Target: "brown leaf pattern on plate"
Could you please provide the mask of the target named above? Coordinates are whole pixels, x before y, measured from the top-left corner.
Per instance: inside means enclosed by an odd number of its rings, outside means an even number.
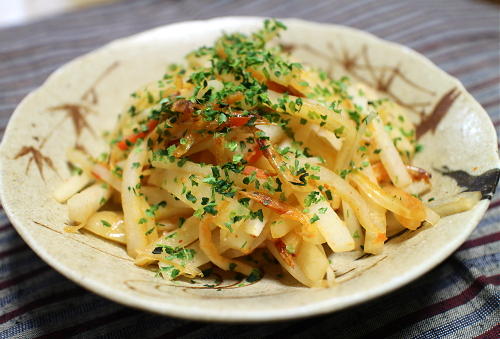
[[[96,90],[97,85],[115,69],[118,67],[119,63],[120,62],[116,61],[113,63],[98,77],[87,91],[85,91],[81,98],[82,100],[87,102],[90,104],[94,105],[98,104],[99,99],[98,94]]]
[[[94,110],[88,105],[96,105],[98,102],[98,95],[96,88],[99,83],[114,70],[118,67],[119,63],[117,60],[104,70],[94,82],[89,89],[85,91],[80,100],[85,102],[75,103],[66,103],[48,108],[50,112],[62,111],[65,115],[63,119],[57,123],[51,131],[42,138],[38,136],[33,136],[34,141],[39,142],[38,146],[30,145],[23,145],[13,158],[18,159],[28,155],[29,157],[25,172],[27,175],[32,163],[35,163],[37,169],[43,181],[45,182],[44,167],[47,166],[55,172],[59,177],[59,174],[55,168],[52,160],[49,156],[42,154],[42,149],[49,138],[58,130],[60,126],[65,120],[70,119],[74,128],[76,135],[76,139],[75,143],[77,147],[84,147],[79,144],[79,139],[83,131],[87,130],[95,137],[95,133],[85,117]],[[36,127],[33,123],[34,128]]]
[[[445,116],[457,98],[460,96],[461,92],[456,88],[453,88],[445,94],[439,101],[436,105],[431,113],[427,117],[421,112],[421,123],[417,126],[416,133],[417,139],[429,131],[435,132],[435,130],[441,121]]]
[[[29,159],[25,170],[25,174],[27,174],[32,163],[34,162],[40,174],[43,181],[45,181],[44,172],[43,172],[45,164],[46,165],[55,172],[57,173],[52,161],[49,157],[43,155],[40,150],[32,146],[23,146],[15,156],[14,159],[16,159],[26,156],[24,155],[29,155]]]
[[[95,133],[87,121],[85,115],[93,111],[89,107],[82,104],[65,104],[57,106],[51,107],[48,109],[51,111],[65,111],[66,117],[70,119],[72,123],[78,140],[83,130],[86,129],[95,137]]]
[[[296,50],[303,50],[317,56],[327,62],[327,71],[331,76],[336,63],[342,67],[356,79],[365,83],[381,92],[386,94],[398,104],[419,114],[421,121],[417,128],[417,139],[429,131],[434,132],[437,126],[446,115],[453,104],[462,92],[458,88],[454,87],[444,94],[442,98],[438,100],[433,109],[431,109],[436,93],[418,84],[412,80],[401,71],[400,65],[392,66],[381,66],[373,65],[370,59],[368,49],[365,44],[357,52],[352,52],[343,47],[337,47],[330,43],[326,47],[332,53],[324,52],[306,43],[304,44],[292,44],[282,45],[285,51],[292,52]],[[416,91],[428,96],[430,100],[419,102],[409,102],[405,101],[397,95],[392,88],[396,79],[405,83]],[[368,71],[369,77],[360,75],[361,70]],[[426,109],[431,111],[426,113]]]
[[[317,56],[327,62],[326,72],[331,76],[336,65],[340,65],[346,71],[358,80],[363,82],[375,89],[386,94],[394,100],[398,104],[415,112],[420,113],[426,108],[431,105],[431,100],[420,102],[407,102],[401,99],[392,89],[393,82],[397,79],[405,83],[417,91],[427,95],[431,98],[435,96],[435,92],[431,91],[424,87],[419,85],[407,77],[400,69],[400,65],[394,66],[379,66],[373,65],[370,59],[367,46],[363,45],[358,51],[352,52],[343,47],[337,47],[331,43],[327,44],[327,48],[331,53],[326,53],[306,43],[304,44],[287,44],[282,46],[285,50],[291,52],[300,49]],[[369,73],[369,77],[363,76],[359,73],[362,69]]]

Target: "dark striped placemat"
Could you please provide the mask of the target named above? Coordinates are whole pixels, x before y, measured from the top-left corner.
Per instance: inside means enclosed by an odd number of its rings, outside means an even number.
[[[499,337],[500,233],[500,201],[497,195],[485,217],[466,243],[445,262],[415,282],[384,297],[341,312],[303,320],[270,324],[228,325],[198,323],[158,316],[124,307],[97,296],[77,286],[54,271],[38,258],[17,235],[2,211],[0,215],[0,338],[62,337],[133,338],[169,337],[216,338],[246,337],[351,338],[361,337],[440,338]],[[274,1],[270,0],[247,1],[145,0],[121,2],[68,14],[22,26],[0,30],[0,135],[2,135],[10,115],[22,98],[42,83],[48,75],[61,65],[114,39],[173,22],[229,15],[254,15],[278,17],[297,17],[315,21],[342,24],[369,31],[383,38],[407,45],[428,57],[449,73],[457,77],[490,114],[498,131],[500,124],[500,35],[499,2],[482,0],[407,0]]]

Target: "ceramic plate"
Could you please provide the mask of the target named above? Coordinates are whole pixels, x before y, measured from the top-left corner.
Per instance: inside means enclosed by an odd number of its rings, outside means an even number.
[[[390,238],[382,255],[357,257],[350,254],[339,255],[333,260],[336,273],[343,282],[333,289],[311,289],[299,286],[289,279],[280,279],[267,268],[263,279],[256,283],[249,284],[214,275],[193,284],[168,282],[154,277],[154,272],[134,266],[123,248],[88,234],[69,234],[62,231],[68,220],[66,206],[58,203],[51,197],[51,192],[69,173],[66,163],[65,149],[81,144],[95,156],[107,149],[98,136],[105,130],[111,129],[130,94],[141,85],[160,78],[167,64],[181,61],[186,53],[199,46],[212,43],[224,31],[252,32],[261,26],[262,18],[230,17],[205,21],[186,22],[162,27],[117,41],[73,61],[57,70],[41,87],[26,97],[16,109],[7,128],[1,147],[0,193],[4,208],[19,233],[37,254],[58,271],[73,281],[102,296],[126,305],[166,315],[199,320],[222,321],[265,321],[296,318],[343,309],[389,292],[410,282],[436,266],[460,246],[478,223],[487,208],[498,179],[499,165],[496,134],[488,115],[457,80],[440,70],[424,57],[405,47],[384,41],[366,33],[344,27],[293,20],[284,20],[289,28],[282,36],[281,41],[292,53],[305,62],[321,67],[336,77],[344,74],[368,84],[391,97],[409,110],[418,127],[418,134],[424,149],[414,161],[416,165],[431,170],[433,175],[433,194],[436,198],[449,196],[463,190],[480,190],[484,197],[472,210],[444,218],[434,227],[426,227]]]

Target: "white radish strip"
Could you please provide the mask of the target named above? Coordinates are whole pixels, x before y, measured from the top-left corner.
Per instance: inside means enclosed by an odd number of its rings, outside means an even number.
[[[343,128],[342,134],[343,146],[337,155],[336,163],[335,165],[336,169],[343,169],[352,155],[352,150],[344,145],[352,145],[356,137],[356,129],[353,121],[348,118],[343,114],[338,114],[327,108],[321,104],[309,99],[302,99],[302,104],[299,109],[290,109],[290,107],[285,108],[286,112],[294,116],[308,120],[316,124],[320,124],[324,123],[324,128],[325,128],[333,132],[338,128]],[[272,91],[268,91],[270,99],[273,105],[278,105],[277,109],[281,111],[283,110],[279,106],[279,102],[282,95]],[[293,102],[299,98],[289,95],[288,99]],[[326,117],[326,119],[322,119],[321,116]]]
[[[219,252],[223,252],[229,249],[235,249],[246,253],[249,247],[253,242],[256,237],[249,234],[241,230],[234,231],[232,232],[225,228],[221,228],[219,235]]]
[[[111,211],[100,211],[91,216],[88,220],[84,227],[87,230],[91,231],[91,232],[107,239],[113,241],[123,244],[126,244],[126,238],[123,221],[123,214]]]
[[[265,136],[269,137],[272,144],[276,144],[280,143],[283,138],[285,137],[285,133],[283,129],[279,126],[269,125],[258,125],[260,126],[256,126],[256,128],[262,131],[263,131]]]
[[[200,141],[201,142],[198,142],[191,147],[188,152],[186,152],[185,156],[187,156],[206,150],[208,150],[213,147],[214,143],[212,138],[209,139]]]
[[[154,255],[157,261],[159,260],[158,264],[162,275],[166,280],[171,280],[180,275],[183,275],[192,278],[198,276],[202,276],[202,272],[198,267],[202,266],[210,261],[200,248],[198,240],[185,248],[186,252],[193,255],[191,259],[185,258],[169,257],[167,261],[165,254],[159,255]],[[174,273],[173,269],[177,269],[179,273]]]
[[[172,247],[185,247],[189,245],[198,239],[198,225],[201,220],[197,217],[192,216],[184,221],[182,226],[165,234],[153,244],[157,244],[166,245]],[[149,247],[152,252],[156,245],[150,245]]]
[[[428,205],[431,209],[442,217],[457,213],[463,212],[469,210],[477,204],[481,199],[481,193],[476,191],[477,192],[462,192],[455,196],[445,199],[441,199],[430,202]],[[426,217],[426,221],[430,221]]]
[[[251,253],[257,248],[263,245],[264,243],[267,239],[269,235],[269,228],[266,227],[257,238],[253,239],[251,243],[249,244],[242,243],[242,248],[238,249],[229,249],[225,251],[223,253],[225,257],[230,258],[235,258],[243,256]]]
[[[371,214],[371,218],[374,223],[379,226],[379,228],[384,230],[383,231],[377,232],[372,232],[366,231],[365,236],[364,251],[367,253],[378,254],[382,253],[385,241],[387,239],[386,234],[387,227],[386,214],[387,210],[368,199],[366,203],[370,206]]]
[[[248,254],[252,252],[257,248],[259,247],[265,242],[269,235],[269,227],[265,227],[262,231],[260,235],[256,238],[254,240],[249,247],[245,249],[247,253]]]
[[[166,174],[165,170],[169,171],[182,172],[188,175],[193,174],[202,177],[212,176],[211,166],[207,165],[203,166],[197,163],[190,161],[184,161],[174,160],[172,163],[167,157],[152,153],[150,157],[151,164],[156,168],[151,173],[151,175],[148,180],[148,184],[162,187],[164,178],[170,177],[171,176]],[[254,178],[253,182],[249,184],[245,184],[243,180],[249,176],[241,173],[236,173],[229,171],[228,174],[228,179],[234,182],[236,186],[253,190],[264,193],[270,194],[269,190],[266,189],[264,185],[268,179]],[[288,186],[284,185],[282,188],[284,194],[288,196],[292,193],[287,190]],[[273,178],[272,186],[277,186]],[[275,193],[274,196],[278,197],[279,193]],[[260,158],[268,162],[263,156]]]
[[[188,216],[193,213],[193,209],[180,200],[176,200],[170,193],[165,190],[158,187],[150,186],[142,186],[140,190],[142,194],[144,194],[147,202],[151,205],[159,205],[158,209],[155,214],[155,218],[156,220],[175,217],[182,216]],[[160,204],[165,201],[166,205]]]
[[[314,218],[315,215],[319,219],[313,223],[318,229],[330,247],[335,252],[340,252],[349,251],[354,249],[354,241],[344,222],[339,218],[337,214],[327,202],[323,200],[316,203],[311,204],[311,206],[305,206],[304,202],[309,194],[301,192],[296,192],[295,194],[299,202],[303,208],[307,207],[309,211],[307,214],[310,219]]]
[[[94,165],[89,156],[80,150],[73,148],[71,148],[66,151],[66,156],[69,162],[86,172],[88,174],[90,174],[90,172],[93,166]]]
[[[308,278],[311,280],[319,283],[324,277],[329,266],[329,262],[320,245],[315,245],[307,242],[303,242],[300,247],[296,255],[295,260],[297,264]]]
[[[155,221],[153,217],[146,215],[146,211],[150,208],[143,195],[142,197],[139,190],[141,183],[140,177],[142,168],[147,160],[147,152],[144,141],[144,145],[140,145],[131,150],[123,169],[123,178],[121,190],[121,194],[122,206],[124,214],[125,228],[127,236],[127,251],[129,255],[135,258],[139,250],[147,246],[147,244],[157,238],[157,233],[155,225]]]
[[[376,144],[382,150],[379,155],[382,163],[394,185],[401,188],[410,184],[412,180],[397,150],[389,136],[385,130],[380,117],[375,118],[370,126],[372,130]]]
[[[265,226],[268,222],[270,213],[268,209],[263,209],[263,218],[262,222],[259,218],[249,219],[242,224],[242,230],[247,233],[255,237],[258,237],[262,232]],[[250,209],[255,211],[258,210],[257,205],[254,201],[250,201]]]
[[[362,244],[364,243],[364,235],[360,224],[355,215],[354,211],[346,201],[342,201],[342,209],[344,221],[354,241],[354,245],[355,249],[360,249]]]
[[[320,167],[319,179],[317,181],[324,185],[334,187],[335,191],[341,196],[342,200],[347,201],[353,210],[364,229],[376,232],[385,232],[385,228],[383,229],[378,225],[375,224],[371,219],[369,207],[361,195],[355,189],[339,176],[333,172],[323,167]]]
[[[335,150],[339,151],[342,147],[342,139],[338,138],[334,133],[326,129],[321,128],[319,125],[313,125],[311,128],[319,136],[329,143]]]
[[[84,172],[79,175],[74,175],[70,177],[53,192],[53,196],[58,202],[63,203],[75,194],[94,181],[89,175]]]
[[[386,215],[387,229],[386,236],[390,237],[397,234],[397,233],[401,232],[406,229],[405,228],[396,218],[395,214],[389,211],[388,211]]]
[[[203,201],[200,197],[212,197],[212,187],[207,183],[202,182],[202,178],[198,177],[193,177],[186,172],[178,170],[169,170],[164,172],[164,176],[161,182],[161,187],[182,201],[182,202],[196,210],[204,208]],[[215,198],[217,213],[213,220],[220,228],[227,228],[226,223],[229,223],[234,230],[238,230],[239,226],[243,223],[243,219],[233,222],[230,220],[236,215],[249,215],[249,210],[232,198],[226,197],[216,193]],[[198,184],[193,185],[194,181]]]
[[[382,253],[385,239],[385,234],[366,231],[365,238],[364,248],[364,252],[374,254],[378,254]]]
[[[121,193],[122,181],[118,178],[106,167],[101,164],[97,164],[92,167],[92,168],[91,172],[97,177],[110,185],[116,190]]]
[[[371,201],[380,206],[397,214],[409,219],[420,220],[424,220],[423,205],[418,199],[411,196],[402,190],[393,186],[387,186],[383,189],[369,180],[367,177],[360,173],[353,173],[348,178],[358,187],[359,191]]]
[[[205,254],[210,260],[213,263],[220,268],[227,271],[232,270],[236,271],[248,276],[256,269],[244,263],[239,261],[226,258],[221,256],[212,240],[212,235],[209,224],[211,218],[205,216],[199,224],[199,235],[200,247]]]
[[[86,222],[90,216],[96,212],[100,207],[104,205],[111,195],[111,190],[108,185],[98,183],[86,188],[86,189],[70,198],[67,203],[69,218],[74,221],[81,224]]]
[[[353,162],[356,163],[356,159],[359,154],[359,148],[361,144],[361,141],[365,134],[367,129],[367,126],[371,120],[371,116],[367,116],[362,121],[354,135],[350,140],[346,138],[346,142],[343,143],[343,147],[339,153],[336,160],[335,167],[336,171],[340,171],[349,167],[350,167],[351,161],[355,161]]]
[[[207,176],[212,174],[211,166],[203,166],[197,163],[189,161],[174,159],[174,161],[170,161],[169,157],[160,155],[154,152],[150,152],[149,157],[151,164],[156,168],[160,168],[170,170],[181,170],[195,175],[202,176]]]
[[[253,219],[250,219],[243,223],[241,227],[244,232],[255,237],[259,236],[259,235],[262,231],[264,227],[267,222],[267,220],[261,221],[257,218]],[[264,210],[267,211],[267,209]]]
[[[371,215],[373,222],[380,226],[380,228],[385,230],[384,232],[380,232],[376,233],[372,232],[369,232],[369,236],[365,236],[364,243],[364,248],[365,252],[369,253],[376,254],[382,253],[387,234],[387,222],[386,215],[387,210],[369,199],[367,199],[367,203],[369,206],[371,211]],[[378,187],[378,183],[373,169],[370,164],[363,169],[362,173],[366,175],[366,179],[368,180]],[[383,239],[382,241],[378,241],[378,239]]]
[[[301,224],[299,222],[292,220],[285,219],[278,217],[277,217],[271,222],[270,223],[270,229],[271,237],[277,239],[277,238],[281,238],[297,227],[300,227]]]
[[[321,284],[308,278],[301,269],[297,265],[291,266],[287,263],[279,253],[276,247],[274,242],[270,240],[266,241],[266,246],[271,253],[281,265],[284,268],[298,281],[304,285],[311,287],[320,287]]]
[[[302,99],[302,106],[300,106],[298,110],[293,110],[286,106],[286,112],[299,118],[303,118],[316,124],[325,123],[324,127],[332,131],[344,125],[344,132],[354,137],[355,127],[352,121],[345,118],[342,114],[338,114],[329,109],[321,104],[310,99]],[[284,96],[272,91],[268,91],[269,97],[273,104],[279,104],[279,100]],[[294,102],[299,98],[288,94],[288,100]],[[321,115],[326,116],[326,120],[322,120]],[[278,107],[278,110],[282,111],[282,109]]]
[[[175,218],[169,219],[156,219],[155,217],[156,221],[156,225],[159,233],[164,232],[169,232],[174,230],[178,228],[179,224],[179,220],[172,220]]]
[[[439,222],[440,218],[440,214],[439,214],[432,209],[426,206],[425,209],[426,214],[425,219],[427,222],[434,226],[435,225]],[[467,204],[466,209],[464,209],[460,210],[460,212],[471,209],[475,204]]]

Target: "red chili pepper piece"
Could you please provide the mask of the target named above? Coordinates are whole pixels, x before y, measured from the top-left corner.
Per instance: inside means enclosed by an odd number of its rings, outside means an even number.
[[[150,120],[147,124],[147,130],[148,131],[135,133],[130,135],[124,139],[120,141],[117,145],[120,149],[124,151],[128,149],[129,145],[132,145],[136,143],[138,139],[145,138],[158,124],[158,120]]]
[[[247,124],[251,117],[247,116],[233,116],[235,117],[230,117],[228,120],[228,125],[231,127],[240,127],[245,125],[246,124]]]

